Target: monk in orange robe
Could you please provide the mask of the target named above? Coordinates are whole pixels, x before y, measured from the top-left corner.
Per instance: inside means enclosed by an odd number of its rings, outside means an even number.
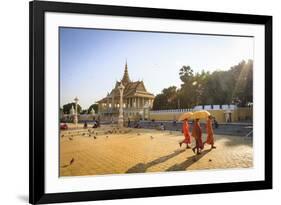
[[[206,125],[207,138],[205,142],[203,144],[207,143],[207,144],[211,145],[212,150],[213,148],[217,148],[214,145],[214,137],[212,123],[212,116],[209,116],[207,120]]]
[[[191,144],[191,139],[189,131],[189,128],[188,119],[184,119],[183,125],[182,126],[182,130],[185,138],[180,143],[179,141],[180,148],[183,142],[184,143],[186,144],[186,149],[192,148],[188,145]]]
[[[195,149],[197,150],[197,154],[199,154],[202,152],[200,151],[204,149],[204,146],[202,140],[202,131],[199,123],[199,119],[196,119],[194,122],[192,131],[192,135],[195,139],[196,141],[196,145],[193,149],[192,147],[192,150],[195,154]]]

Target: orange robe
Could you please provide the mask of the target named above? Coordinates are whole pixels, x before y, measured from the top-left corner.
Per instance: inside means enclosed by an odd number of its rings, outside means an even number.
[[[191,143],[191,139],[189,131],[189,126],[188,122],[184,121],[182,127],[183,133],[185,138],[183,142],[183,143],[190,144]]]
[[[208,119],[206,124],[207,138],[206,143],[212,145],[214,144],[214,138],[213,134],[212,121],[209,119]]]
[[[204,147],[202,140],[202,132],[199,122],[196,123],[196,121],[193,126],[192,132],[192,136],[195,138],[196,142],[196,147],[201,149],[205,148]]]

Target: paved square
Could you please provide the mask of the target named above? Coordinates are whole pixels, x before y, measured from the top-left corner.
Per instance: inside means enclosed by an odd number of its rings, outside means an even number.
[[[195,156],[191,149],[185,149],[185,144],[180,148],[178,142],[183,139],[182,133],[174,131],[161,131],[146,129],[141,129],[125,128],[121,130],[108,125],[102,125],[102,128],[92,129],[82,129],[61,131],[60,142],[60,176],[98,175],[105,174],[134,173],[152,172],[175,171],[213,169],[238,168],[248,168],[253,166],[253,159],[252,138],[248,138],[237,136],[215,135],[215,144],[218,148],[211,150],[208,144],[200,155]],[[203,141],[207,135],[203,134]],[[194,146],[194,139],[192,139],[192,146]]]

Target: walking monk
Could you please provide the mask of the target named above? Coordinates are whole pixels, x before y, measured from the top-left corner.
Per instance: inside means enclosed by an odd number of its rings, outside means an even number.
[[[208,144],[211,145],[211,149],[216,148],[216,146],[214,146],[214,138],[213,133],[212,120],[212,116],[209,116],[207,120],[206,125],[207,138],[205,142],[203,144],[205,145],[206,142]]]
[[[182,130],[184,135],[184,141],[183,139],[180,143],[179,141],[180,148],[183,142],[184,143],[186,144],[186,149],[190,149],[191,147],[188,145],[191,144],[191,139],[189,131],[189,127],[188,120],[186,117],[186,120],[185,118],[182,126]]]
[[[192,135],[195,139],[196,141],[196,145],[193,149],[192,147],[192,150],[195,154],[195,149],[197,150],[197,154],[201,154],[201,150],[203,150],[204,146],[202,142],[202,131],[199,123],[199,119],[196,119],[194,122],[192,131]]]

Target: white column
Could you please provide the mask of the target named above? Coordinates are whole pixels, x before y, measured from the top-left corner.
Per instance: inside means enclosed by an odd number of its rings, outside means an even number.
[[[123,127],[123,122],[124,124],[123,117],[123,96],[124,86],[122,84],[122,82],[118,88],[120,92],[120,96],[119,107],[119,112],[118,125],[119,127]]]
[[[133,107],[136,108],[136,98],[133,98]]]
[[[112,110],[116,109],[115,108],[115,104],[114,99],[115,97],[113,93],[112,98]]]
[[[77,127],[78,121],[78,103],[79,99],[77,97],[74,99],[75,105],[75,110],[74,119],[74,123]]]

